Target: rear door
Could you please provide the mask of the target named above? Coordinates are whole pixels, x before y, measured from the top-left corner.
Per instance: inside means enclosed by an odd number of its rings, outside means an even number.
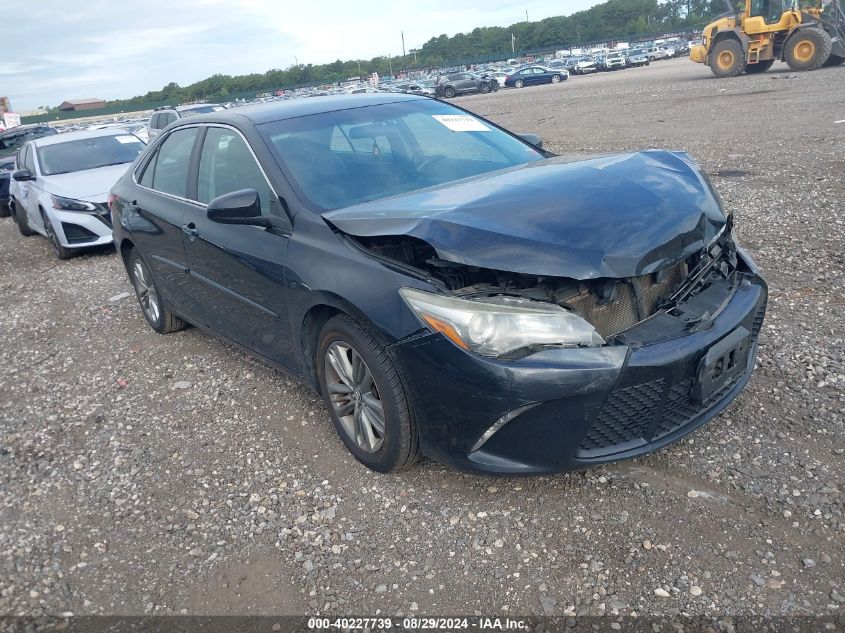
[[[35,147],[33,143],[29,141],[21,151],[20,159],[18,165],[20,169],[28,169],[35,178],[33,181],[23,181],[17,182],[18,196],[18,201],[25,212],[28,223],[34,227],[41,227],[43,224],[38,208],[38,191],[35,184],[38,178],[37,170],[35,164]]]
[[[197,159],[196,148],[200,127],[195,125],[176,129],[169,133],[151,156],[140,165],[134,176],[138,185],[136,198],[124,212],[122,221],[131,234],[133,240],[146,260],[163,297],[176,311],[194,323],[207,324],[204,306],[190,282],[183,238],[183,219],[188,212],[202,206],[188,198],[188,180]]]
[[[206,129],[199,162],[196,183],[196,198],[203,206],[190,210],[185,220],[191,233],[185,235],[185,244],[191,276],[211,318],[211,328],[229,338],[284,366],[295,369],[297,365],[291,343],[287,302],[287,291],[284,281],[285,261],[289,236],[279,230],[252,226],[221,224],[208,220],[204,206],[219,196],[244,189],[256,189],[259,193],[263,215],[286,219],[285,211],[243,135],[236,129],[226,126],[209,125]]]

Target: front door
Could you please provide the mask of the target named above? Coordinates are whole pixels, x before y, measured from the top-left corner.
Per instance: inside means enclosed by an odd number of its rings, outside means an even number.
[[[251,226],[220,224],[207,219],[204,209],[193,209],[183,218],[189,230],[184,239],[192,280],[201,294],[211,321],[212,329],[282,365],[292,368],[297,366],[291,342],[284,276],[288,237],[277,230]],[[198,201],[205,204],[224,194],[245,189],[256,189],[259,193],[263,214],[284,217],[284,211],[244,138],[233,128],[208,126],[200,155],[196,191]]]
[[[166,137],[140,173],[137,197],[124,212],[122,220],[146,259],[163,299],[177,312],[196,324],[207,325],[204,308],[190,282],[186,255],[183,240],[183,219],[188,210],[200,206],[188,199],[188,181],[194,148],[200,127],[194,126],[175,130]]]

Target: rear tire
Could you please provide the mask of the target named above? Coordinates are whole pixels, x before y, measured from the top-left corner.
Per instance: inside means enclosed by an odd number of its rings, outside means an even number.
[[[338,315],[326,322],[319,335],[316,363],[321,393],[337,432],[352,455],[370,469],[385,473],[408,467],[415,462],[419,454],[418,434],[412,418],[404,387],[398,371],[391,358],[370,330],[347,315]]]
[[[843,64],[845,61],[845,57],[840,56],[831,54],[823,65],[823,66],[828,67],[837,66]]]
[[[711,51],[710,56],[710,67],[715,76],[722,78],[737,76],[743,73],[745,69],[745,59],[744,52],[740,43],[734,39],[724,39],[716,44]]]
[[[827,61],[831,54],[832,42],[830,35],[820,28],[811,27],[802,29],[789,38],[785,52],[785,60],[791,69],[795,71],[809,71],[818,69]]]
[[[514,82],[514,86],[517,88],[523,88],[524,86],[524,82],[522,79],[518,79]]]
[[[774,62],[774,60],[764,60],[753,64],[747,64],[745,70],[746,74],[757,74],[762,73],[770,69]]]
[[[17,202],[13,200],[14,209],[13,214],[16,223],[21,234],[26,237],[32,236],[37,233],[29,226],[25,210],[20,207]]]
[[[561,82],[561,76],[557,74],[556,74],[552,76],[552,83],[554,83],[556,84]]]
[[[180,330],[186,327],[187,323],[167,310],[162,302],[161,295],[146,263],[135,248],[129,254],[127,267],[130,280],[134,289],[143,314],[151,328],[160,334],[164,334]]]

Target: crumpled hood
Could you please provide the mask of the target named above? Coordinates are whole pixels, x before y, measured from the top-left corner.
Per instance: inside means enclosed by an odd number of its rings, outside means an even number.
[[[43,188],[51,194],[63,197],[94,202],[105,201],[110,190],[129,168],[131,163],[111,166],[65,174],[61,174],[39,177]]]
[[[718,233],[726,221],[717,198],[696,163],[686,153],[655,151],[594,157],[583,160],[557,157],[470,179],[323,213],[324,218],[343,232],[360,237],[408,235],[426,241],[444,260],[505,271],[580,279],[636,276],[660,270],[705,247]]]

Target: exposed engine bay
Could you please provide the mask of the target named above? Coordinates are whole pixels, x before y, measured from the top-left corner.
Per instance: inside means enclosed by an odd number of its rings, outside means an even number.
[[[634,277],[581,280],[557,277],[537,276],[476,267],[439,258],[433,247],[418,238],[404,236],[349,237],[360,247],[382,261],[413,269],[455,296],[467,299],[480,299],[501,296],[510,296],[557,304],[578,314],[591,324],[606,341],[662,310],[672,311],[678,305],[699,293],[716,280],[729,279],[737,269],[738,261],[729,220],[721,234],[706,248],[657,272]]]

